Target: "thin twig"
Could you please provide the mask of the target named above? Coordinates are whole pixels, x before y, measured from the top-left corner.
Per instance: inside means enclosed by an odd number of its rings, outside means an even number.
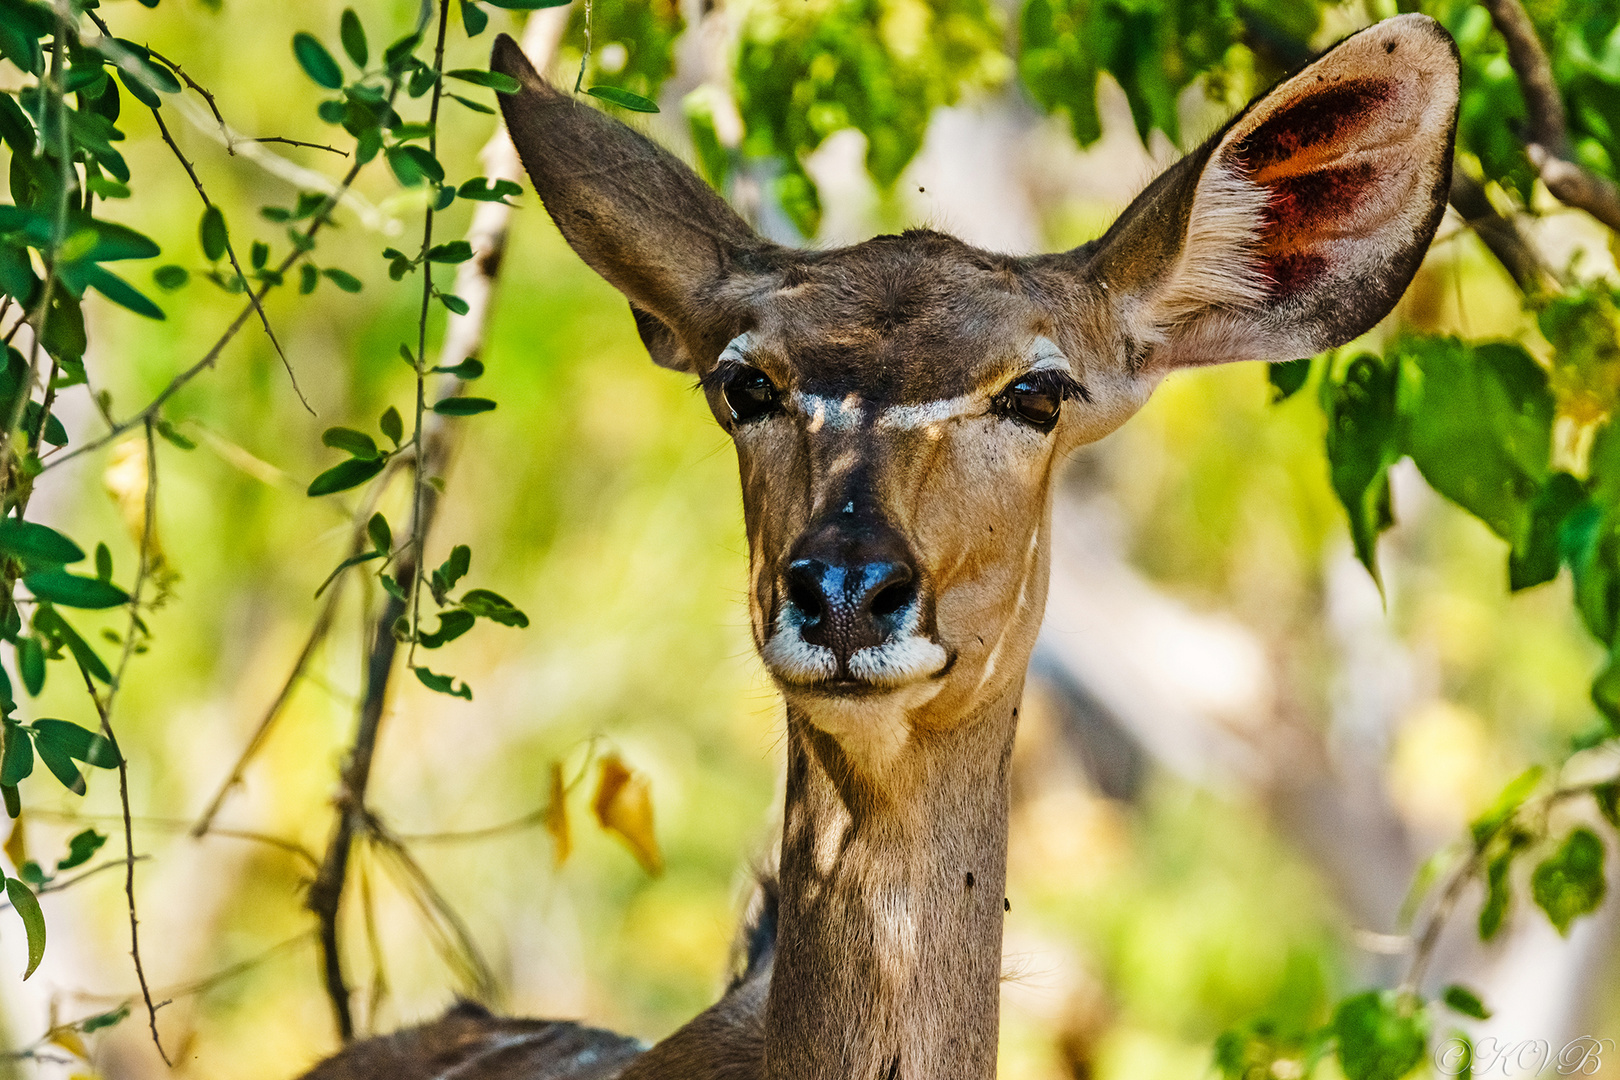
[[[544,824],[549,807],[542,807],[527,814],[500,824],[469,830],[408,834],[396,834],[397,840],[408,845],[471,842],[525,830]]]
[[[115,424],[109,432],[45,463],[42,471],[56,467],[80,455],[99,449],[156,416],[171,397],[198,375],[214,366],[219,356],[252,315],[263,298],[307,253],[310,243],[328,221],[330,214],[363,167],[363,163],[356,161],[345,175],[336,192],[328,195],[302,234],[302,241],[281,263],[272,277],[266,280],[256,294],[249,288],[250,298],[221,336],[200,360],[180,373],[143,408],[126,420]]]
[[[116,754],[125,845],[125,889],[131,941],[131,954],[147,1013],[153,1042],[166,1065],[173,1065],[162,1043],[156,1021],[157,1006],[153,1001],[140,952],[137,909],[135,895],[135,857],[128,782],[128,764],[111,726],[112,707],[133,653],[140,627],[139,608],[144,587],[153,567],[157,481],[154,427],[153,421],[148,417],[145,427],[147,479],[145,510],[137,576],[129,600],[129,624],[116,674],[104,700],[98,692],[89,673],[80,666],[87,690],[97,710],[103,735],[113,747]]]
[[[398,644],[391,630],[408,607],[391,593],[373,627],[355,739],[341,776],[333,832],[320,873],[309,891],[307,905],[320,921],[323,978],[341,1037],[348,1042],[353,1033],[350,993],[344,976],[337,922],[352,844],[366,821],[365,795]],[[457,268],[456,291],[469,304],[466,316],[449,316],[440,366],[452,366],[480,350],[511,208],[497,203],[481,203],[467,235],[475,256]],[[429,533],[438,502],[434,490],[422,480],[440,474],[452,456],[458,427],[445,425],[437,412],[421,416],[425,400],[421,374],[426,369],[425,336],[418,325],[418,412],[416,474],[409,554],[399,560],[397,579],[410,596],[419,586],[421,540]],[[567,22],[568,7],[557,7],[531,14],[523,35],[522,47],[541,70],[549,66]],[[498,127],[484,153],[487,177],[519,180],[522,168],[503,128]],[[446,375],[449,392],[455,393],[463,383]],[[424,306],[431,297],[431,282],[424,282]],[[441,9],[441,46],[444,23]]]
[[[1520,85],[1527,112],[1525,139],[1527,155],[1549,191],[1561,202],[1586,211],[1613,230],[1620,231],[1620,187],[1570,160],[1571,152],[1565,109],[1548,56],[1529,16],[1519,0],[1481,0],[1506,44],[1508,59]]]
[[[287,373],[294,392],[304,407],[312,416],[316,414],[299,386],[295,373],[271,326],[260,299],[249,289],[248,294],[259,317],[264,329]],[[157,107],[150,109],[163,140],[169,147],[186,172],[206,209],[214,207],[193,167],[186,158],[172,137]],[[231,265],[237,276],[246,286],[249,279],[241,265],[227,231],[225,249]]]
[[[342,157],[348,157],[348,152],[336,147],[328,145],[298,140],[277,136],[271,137],[261,137],[238,140],[243,142],[284,144],[292,146],[322,150],[337,154]]]

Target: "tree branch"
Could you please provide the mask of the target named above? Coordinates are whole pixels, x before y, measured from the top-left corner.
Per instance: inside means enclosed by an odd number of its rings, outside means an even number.
[[[1585,211],[1612,229],[1620,231],[1620,187],[1570,160],[1571,153],[1565,108],[1548,57],[1531,20],[1519,0],[1481,0],[1507,47],[1509,61],[1518,79],[1528,112],[1525,138],[1527,155],[1551,194],[1565,204]]]
[[[392,627],[407,610],[407,603],[391,594],[374,627],[355,739],[342,774],[333,831],[321,869],[308,894],[307,906],[319,919],[323,977],[341,1038],[347,1041],[353,1037],[353,1020],[337,922],[354,838],[367,831],[370,818],[365,803],[371,767],[398,646]],[[475,254],[458,268],[455,291],[469,305],[466,316],[450,315],[440,356],[449,367],[480,352],[512,208],[498,203],[481,203],[466,236]],[[437,493],[419,478],[441,474],[453,455],[455,436],[461,425],[446,425],[438,413],[425,413],[415,465],[418,482],[412,522],[412,537],[426,538],[437,510]],[[567,23],[569,8],[565,5],[531,14],[524,30],[522,46],[540,71],[548,68]],[[482,154],[486,175],[491,179],[521,180],[522,167],[504,129],[499,127]],[[398,567],[398,579],[406,596],[414,595],[421,566],[420,541],[411,545]],[[452,394],[459,391],[462,381],[447,375],[443,389]],[[417,357],[419,369],[428,366],[420,348]],[[423,273],[431,274],[431,264],[423,263]]]

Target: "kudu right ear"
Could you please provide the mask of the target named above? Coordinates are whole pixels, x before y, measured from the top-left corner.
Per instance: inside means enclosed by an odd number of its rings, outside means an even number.
[[[519,81],[517,92],[499,95],[506,126],[543,204],[571,247],[595,270],[629,299],[638,329],[654,360],[663,366],[693,372],[741,329],[725,288],[743,259],[765,255],[773,247],[758,237],[690,168],[641,134],[549,85],[510,36],[501,34],[494,44],[490,68]]]
[[[1413,14],[1393,18],[1352,36],[1253,104],[1218,135],[1151,184],[1101,241],[1075,253],[1087,258],[1084,274],[1108,293],[1134,365],[1153,370],[1245,359],[1279,360],[1311,355],[1363,334],[1389,312],[1412,279],[1443,215],[1449,190],[1459,90],[1456,50],[1448,34],[1430,18]]]

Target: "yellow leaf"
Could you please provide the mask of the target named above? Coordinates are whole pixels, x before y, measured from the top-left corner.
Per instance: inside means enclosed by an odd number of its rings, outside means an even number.
[[[555,863],[558,867],[562,866],[571,852],[572,842],[566,802],[567,792],[563,774],[563,764],[559,761],[552,761],[550,768],[550,800],[543,819],[544,827],[553,839]]]
[[[592,807],[602,828],[620,836],[628,845],[638,861],[649,874],[656,876],[662,873],[663,861],[655,835],[650,785],[646,777],[628,768],[615,753],[602,758],[598,787]]]
[[[134,437],[117,444],[111,451],[109,463],[103,475],[104,487],[117,504],[126,528],[137,546],[143,542],[146,526],[146,508],[148,473],[147,446],[144,437]],[[161,558],[161,549],[154,529],[151,552],[154,563]]]
[[[49,1041],[82,1059],[89,1060],[90,1054],[78,1031],[71,1027],[59,1027],[51,1030],[49,1034]]]
[[[23,865],[28,859],[28,854],[25,831],[24,817],[20,812],[8,838],[3,847],[4,852],[10,861],[14,870],[20,872]]]

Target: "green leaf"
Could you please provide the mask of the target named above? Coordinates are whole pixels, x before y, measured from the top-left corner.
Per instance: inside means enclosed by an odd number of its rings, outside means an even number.
[[[456,417],[474,415],[496,409],[496,403],[490,399],[475,397],[458,396],[440,400],[433,405],[433,411],[440,415]]]
[[[308,295],[314,292],[317,287],[321,275],[314,265],[305,262],[300,268],[300,280],[299,291],[301,295]]]
[[[130,1016],[131,1004],[127,1002],[113,1010],[89,1017],[79,1022],[79,1029],[87,1034],[115,1026]]]
[[[1608,822],[1617,829],[1620,829],[1620,780],[1598,785],[1593,789],[1594,799],[1600,811]]]
[[[1379,357],[1369,353],[1354,357],[1341,379],[1324,381],[1325,408],[1329,424],[1326,441],[1332,487],[1348,513],[1353,541],[1358,558],[1377,581],[1376,545],[1378,534],[1393,524],[1389,498],[1388,469],[1399,457],[1395,367]]]
[[[14,787],[33,772],[34,756],[31,740],[26,730],[15,721],[8,719],[3,724],[4,749],[0,754],[0,785]]]
[[[391,530],[385,517],[380,511],[372,515],[367,524],[367,533],[377,551],[385,554],[392,550],[392,539]]]
[[[572,0],[483,0],[492,6],[510,10],[537,10],[547,8],[564,6]]]
[[[433,246],[428,252],[426,257],[429,262],[452,264],[458,264],[469,260],[474,256],[471,246],[466,240],[457,240]]]
[[[1451,984],[1444,989],[1443,998],[1448,1007],[1461,1014],[1480,1020],[1490,1020],[1492,1013],[1472,990],[1458,984]]]
[[[342,74],[335,60],[324,46],[309,33],[300,31],[294,35],[292,43],[295,56],[306,74],[319,85],[325,88],[335,90],[343,86]]]
[[[42,718],[34,721],[32,725],[36,733],[36,742],[41,746],[49,744],[71,758],[99,768],[110,769],[119,766],[119,757],[111,742],[101,734],[64,720]]]
[[[446,308],[458,316],[465,316],[470,309],[466,301],[455,295],[436,291],[435,295]]]
[[[470,569],[471,554],[469,545],[454,545],[448,557],[435,573],[435,577],[439,579],[444,590],[452,589]]]
[[[1497,534],[1512,543],[1528,533],[1530,505],[1548,478],[1554,405],[1544,370],[1518,344],[1492,343],[1474,346],[1454,338],[1407,338],[1395,350],[1410,372],[1402,387],[1402,410],[1407,424],[1405,448],[1432,487],[1486,523]]]
[[[461,607],[479,617],[488,619],[502,625],[523,628],[529,625],[528,617],[503,596],[486,589],[471,589],[460,598]]]
[[[408,187],[419,186],[425,179],[438,183],[444,180],[444,168],[430,152],[420,146],[396,145],[387,149],[385,153],[390,167],[401,184]]]
[[[446,96],[474,112],[487,115],[494,115],[496,110],[455,93],[447,93]]]
[[[205,209],[199,225],[199,237],[205,256],[211,261],[216,261],[224,256],[227,248],[228,234],[223,215],[217,206],[211,205]]]
[[[373,459],[353,458],[323,472],[312,481],[306,491],[309,496],[316,497],[343,491],[359,486],[380,473],[386,465],[386,459],[380,457]]]
[[[155,426],[159,435],[176,448],[187,451],[196,450],[198,443],[178,431],[172,423],[165,419],[159,419]]]
[[[73,869],[86,863],[107,842],[107,837],[92,828],[88,828],[70,838],[68,855],[63,859],[58,861],[56,868],[57,872]]]
[[[322,441],[324,445],[345,451],[355,457],[369,460],[379,457],[381,452],[372,438],[363,432],[343,427],[332,427],[323,432]]]
[[[382,414],[379,421],[380,431],[398,447],[401,443],[403,435],[403,428],[401,415],[395,407],[389,406]]]
[[[174,291],[186,285],[189,280],[190,274],[185,268],[174,264],[170,264],[154,269],[153,276],[155,283],[162,289],[166,291]]]
[[[113,574],[113,564],[110,550],[104,542],[97,543],[95,554],[95,565],[97,578],[102,581],[110,581]]]
[[[1558,849],[1538,865],[1531,877],[1532,898],[1562,935],[1566,935],[1574,918],[1595,911],[1600,905],[1607,889],[1603,869],[1605,850],[1601,839],[1590,829],[1581,827],[1573,830]]]
[[[1414,998],[1389,991],[1369,991],[1343,1000],[1335,1011],[1331,1025],[1338,1040],[1338,1059],[1347,1080],[1400,1080],[1423,1062],[1427,1046],[1427,1018],[1420,1003]]]
[[[99,610],[123,605],[131,599],[126,592],[109,582],[73,574],[61,569],[48,569],[27,574],[22,580],[37,599],[68,607],[89,610]]]
[[[439,627],[433,633],[419,632],[418,643],[425,648],[432,649],[440,647],[464,634],[475,625],[475,617],[471,612],[451,608],[440,613]]]
[[[657,113],[661,110],[656,103],[642,96],[617,87],[597,85],[587,88],[585,93],[628,110],[644,113]]]
[[[24,883],[18,879],[6,878],[6,894],[22,921],[26,932],[28,952],[28,966],[23,976],[24,981],[33,974],[43,957],[46,945],[46,927],[44,917],[35,893]]]
[[[352,566],[379,558],[385,557],[387,553],[383,551],[372,550],[348,557],[341,562],[328,576],[315,591],[314,598],[318,599],[324,592],[338,577],[345,570]]]
[[[58,745],[36,737],[36,752],[49,771],[69,790],[76,795],[85,795],[86,783],[84,778],[70,756]]]
[[[1484,845],[1515,814],[1540,783],[1546,772],[1544,766],[1536,765],[1527,769],[1504,787],[1490,807],[1470,824],[1470,831],[1476,845]]]
[[[464,681],[457,687],[452,676],[435,674],[425,667],[417,666],[412,669],[421,683],[428,688],[437,692],[470,700],[474,698],[470,688]]]
[[[1308,380],[1312,364],[1309,358],[1267,364],[1269,384],[1272,388],[1272,403],[1279,403],[1291,397],[1301,389]]]
[[[1560,563],[1560,539],[1565,521],[1586,499],[1586,493],[1580,482],[1570,474],[1561,471],[1553,474],[1541,488],[1530,506],[1526,525],[1515,539],[1509,562],[1510,590],[1515,592],[1554,580]]]
[[[43,441],[53,446],[63,446],[69,442],[64,426],[54,413],[45,419]],[[24,409],[24,428],[30,431],[38,430],[44,407],[40,402],[30,401]]]
[[[460,5],[464,28],[469,38],[479,36],[487,26],[488,22],[488,15],[478,5],[474,0],[462,0]]]
[[[1510,846],[1488,862],[1486,873],[1486,897],[1482,905],[1477,924],[1479,938],[1483,941],[1491,941],[1501,929],[1511,902],[1511,887],[1509,877],[1514,857],[1518,854],[1518,848]]]
[[[362,283],[359,279],[345,271],[337,268],[326,268],[320,272],[345,292],[356,293],[362,290]]]
[[[340,39],[345,52],[357,68],[365,68],[369,55],[368,45],[365,33],[359,18],[352,8],[346,8],[340,18]]]
[[[444,72],[447,77],[508,94],[515,93],[520,89],[520,85],[516,79],[504,74],[480,69],[456,69]]]
[[[67,621],[50,604],[41,604],[34,616],[32,624],[35,631],[61,644],[71,652],[82,670],[109,686],[114,685],[114,676],[102,660]]]
[[[87,285],[94,288],[108,299],[136,313],[155,320],[164,320],[166,316],[161,308],[123,279],[95,264],[76,268],[73,273]]]
[[[43,650],[37,638],[30,636],[18,640],[16,650],[19,672],[26,690],[32,696],[38,696],[43,687],[45,679],[45,659]]]
[[[474,380],[482,376],[485,372],[485,368],[482,362],[472,357],[467,357],[461,363],[451,366],[440,365],[432,368],[433,372],[452,375],[464,381]]]
[[[71,539],[48,526],[7,517],[0,520],[0,553],[19,559],[32,568],[42,569],[82,561],[86,553]]]
[[[250,266],[255,270],[263,270],[269,258],[269,246],[262,241],[254,240],[250,247]]]
[[[485,177],[477,177],[463,183],[457,190],[458,197],[475,201],[502,202],[508,197],[521,194],[521,186],[515,182],[504,179],[491,180]]]

